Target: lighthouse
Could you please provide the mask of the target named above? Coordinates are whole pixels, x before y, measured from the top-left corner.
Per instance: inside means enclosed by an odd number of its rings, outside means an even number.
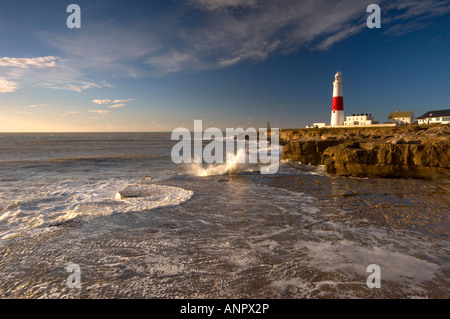
[[[333,96],[331,116],[331,124],[330,122],[331,127],[339,126],[344,124],[344,117],[343,94],[343,90],[342,73],[338,71],[335,75],[335,80],[333,83]]]

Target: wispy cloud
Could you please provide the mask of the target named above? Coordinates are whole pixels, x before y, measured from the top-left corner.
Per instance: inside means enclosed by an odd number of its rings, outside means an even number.
[[[77,111],[66,111],[61,115],[64,116],[76,114],[79,114],[83,112]],[[57,114],[56,112],[55,114]]]
[[[94,113],[103,114],[107,114],[110,112],[107,110],[89,110],[89,112]]]
[[[289,0],[266,1],[262,0],[187,0],[186,4],[205,12],[203,26],[192,29],[178,30],[177,34],[182,44],[175,48],[169,48],[160,55],[153,55],[146,61],[150,66],[160,70],[164,74],[188,70],[202,70],[228,67],[248,61],[264,61],[273,55],[290,53],[301,48],[316,50],[328,50],[335,44],[366,30],[367,6],[374,2],[370,0],[307,0],[303,1]],[[432,18],[448,13],[450,9],[450,1],[427,0],[423,1],[415,0],[381,0],[377,2],[381,6],[383,28],[386,35],[401,35],[427,26]]]
[[[49,106],[46,104],[34,104],[26,106],[29,108],[33,108],[44,107]]]
[[[122,103],[123,104],[118,104],[107,106],[110,108],[118,108],[123,107],[126,105]]]
[[[446,0],[442,1],[432,0],[406,0],[402,1],[393,1],[391,2],[385,1],[382,9],[388,13],[383,16],[382,22],[388,25],[384,33],[387,35],[400,36],[429,26],[433,18],[446,14],[450,12],[450,1]]]
[[[113,103],[124,103],[135,100],[136,99],[117,99],[113,100],[109,99],[95,99],[91,102],[102,105]]]
[[[222,1],[191,0],[186,3],[200,10],[207,12],[202,27],[196,27],[195,31],[188,29],[179,31],[179,38],[183,44],[180,48],[167,50],[163,55],[153,56],[148,59],[146,63],[155,68],[160,69],[162,73],[170,73],[182,70],[198,70],[222,68],[231,66],[248,61],[256,62],[266,60],[272,55],[289,53],[304,47],[315,49],[326,50],[336,42],[341,41],[362,30],[365,25],[366,7],[370,1],[360,0],[338,0],[334,1],[314,0],[298,1],[294,0],[260,1],[226,0]]]
[[[16,91],[18,88],[19,87],[17,82],[13,81],[9,81],[2,77],[0,77],[0,93],[7,93]]]
[[[181,0],[176,3],[182,8],[154,22],[144,17],[136,19],[135,23],[118,26],[112,21],[99,21],[89,26],[89,32],[79,32],[70,37],[60,34],[40,33],[41,38],[58,51],[64,59],[54,56],[27,59],[9,58],[0,58],[0,65],[27,71],[26,75],[32,79],[33,84],[50,88],[77,91],[111,86],[108,82],[95,80],[99,78],[132,78],[150,76],[162,76],[172,73],[217,69],[231,67],[240,63],[264,61],[273,56],[291,53],[303,48],[311,50],[329,50],[334,45],[366,30],[367,7],[374,0],[276,0]],[[450,0],[378,0],[382,13],[382,30],[386,36],[398,36],[427,26],[432,19],[450,12]],[[0,81],[0,92],[9,92],[19,89],[26,77],[17,71],[3,75],[4,84]],[[98,104],[125,104],[126,100],[112,100]],[[198,11],[195,21],[186,12]]]
[[[107,104],[111,103],[111,100],[105,99],[103,100],[99,99],[95,99],[91,102],[102,105],[103,104]]]
[[[255,8],[258,6],[258,2],[262,2],[255,0],[188,0],[187,3],[188,4],[201,8],[205,10],[214,11],[220,11],[228,9],[251,8]]]
[[[68,37],[64,35],[43,32],[39,33],[41,39],[59,51],[64,53],[65,57],[77,66],[78,71],[87,76],[94,74],[101,74],[105,76],[137,78],[149,72],[142,69],[142,64],[150,55],[154,54],[162,48],[161,36],[157,31],[151,32],[155,27],[146,19],[140,19],[138,17],[131,27],[123,24],[119,26],[113,22],[109,21],[99,21],[98,24],[92,23],[89,26],[89,32],[79,32]]]
[[[366,26],[362,24],[358,24],[360,25],[356,25],[346,28],[345,28],[341,31],[334,34],[328,37],[324,40],[319,43],[316,48],[319,50],[326,50],[336,43],[337,43],[353,35],[362,31],[362,29],[366,28]]]
[[[58,64],[56,63],[62,59],[54,56],[46,56],[48,57],[25,58],[12,58],[6,57],[0,58],[0,66],[5,67],[16,67],[26,69],[34,67],[35,68],[54,67]]]
[[[103,105],[108,105],[108,106],[108,108],[120,108],[126,106],[126,104],[127,102],[135,100],[136,99],[117,99],[113,100],[109,99],[95,99],[91,101],[96,104]],[[109,105],[107,104],[111,104],[113,105]]]
[[[86,79],[80,71],[72,67],[69,60],[54,56],[48,56],[44,57],[22,58],[16,58],[6,57],[0,58],[0,70],[4,76],[0,78],[0,92],[3,93],[13,92],[24,86],[41,87],[54,89],[74,91],[79,92],[91,88],[111,87],[111,85],[104,81],[97,81]]]
[[[129,101],[133,101],[136,99],[128,99],[124,100],[114,100],[111,102],[116,103],[125,103]]]
[[[104,81],[79,80],[77,79],[67,79],[61,78],[59,79],[53,79],[53,81],[47,82],[43,82],[40,86],[47,88],[61,90],[73,91],[77,92],[81,92],[88,89],[95,88],[114,87],[108,83]]]

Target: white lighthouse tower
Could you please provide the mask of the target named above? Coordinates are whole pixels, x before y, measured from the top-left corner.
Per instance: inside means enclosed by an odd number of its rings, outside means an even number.
[[[344,124],[344,117],[343,94],[343,90],[342,73],[338,71],[335,75],[335,80],[333,83],[333,96],[331,116],[331,124],[330,122],[331,127],[339,126]]]

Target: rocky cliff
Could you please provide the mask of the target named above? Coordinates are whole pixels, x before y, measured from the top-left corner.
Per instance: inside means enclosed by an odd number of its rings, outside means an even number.
[[[382,128],[323,129],[301,130],[282,130],[280,135],[281,143],[285,145],[283,149],[282,159],[287,159],[313,165],[325,165],[326,173],[344,176],[367,177],[402,177],[427,178],[450,177],[450,126],[441,125],[432,127],[409,126]]]

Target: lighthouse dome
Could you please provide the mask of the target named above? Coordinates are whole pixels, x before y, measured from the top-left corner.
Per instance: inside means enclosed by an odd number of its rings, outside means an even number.
[[[341,72],[337,72],[335,75],[335,80],[340,81],[342,80],[342,73]]]

